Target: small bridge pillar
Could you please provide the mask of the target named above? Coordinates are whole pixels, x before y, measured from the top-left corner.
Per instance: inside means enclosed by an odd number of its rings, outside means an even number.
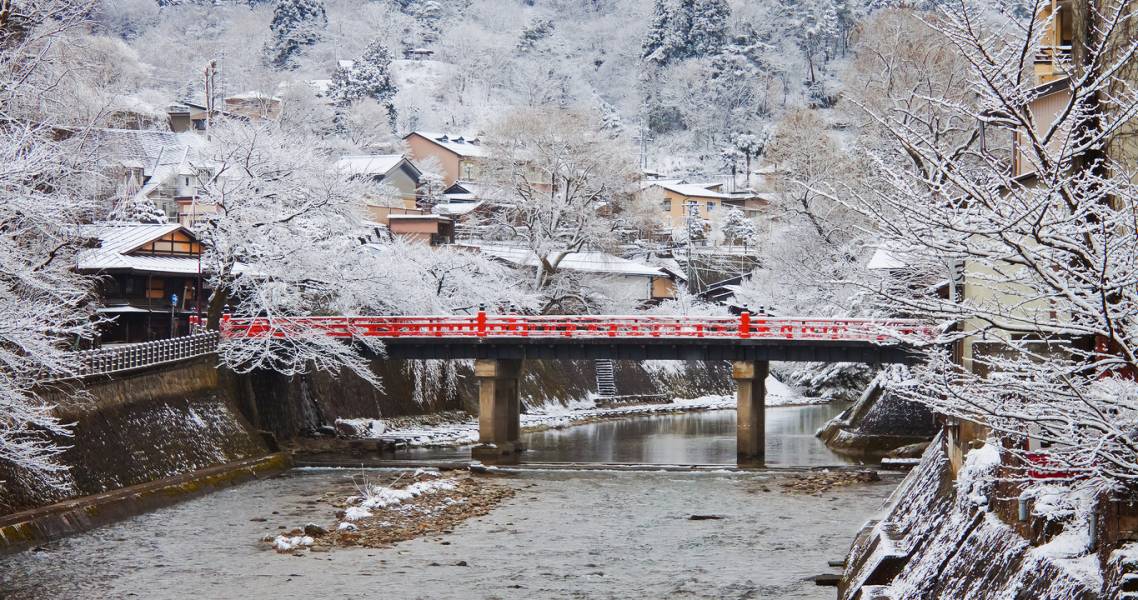
[[[734,361],[732,375],[737,384],[737,465],[742,466],[763,466],[765,462],[765,382],[769,372],[769,363],[765,361]]]
[[[497,461],[514,456],[522,450],[519,443],[520,427],[520,411],[519,378],[522,361],[517,359],[477,359],[474,372],[479,384],[479,445],[472,448],[472,458],[489,462]]]

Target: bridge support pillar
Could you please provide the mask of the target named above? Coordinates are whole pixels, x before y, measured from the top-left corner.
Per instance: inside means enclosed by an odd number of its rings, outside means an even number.
[[[735,361],[733,365],[733,377],[737,385],[737,465],[742,466],[763,466],[765,462],[765,382],[769,372],[769,363],[765,361]]]
[[[519,378],[522,361],[515,359],[478,359],[475,363],[475,373],[479,387],[479,444],[472,449],[472,458],[486,462],[499,462],[516,456],[522,449],[519,443],[520,427],[520,411]]]

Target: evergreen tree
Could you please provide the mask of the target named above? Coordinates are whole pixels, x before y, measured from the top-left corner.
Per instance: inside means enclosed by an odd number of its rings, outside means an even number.
[[[274,37],[264,48],[266,62],[273,68],[290,70],[296,68],[295,58],[303,51],[304,47],[313,45],[320,40],[328,23],[323,0],[280,0],[276,5],[270,27]]]
[[[396,115],[393,100],[397,90],[391,79],[390,65],[392,60],[390,51],[377,39],[367,47],[361,57],[349,64],[338,67],[332,76],[332,83],[328,93],[329,98],[340,108],[345,108],[357,100],[364,98],[372,98],[385,107],[393,127]]]
[[[701,57],[715,56],[722,50],[727,41],[727,26],[731,15],[730,8],[726,0],[695,0],[691,7],[690,28],[687,47],[690,56]]]
[[[754,222],[747,218],[743,212],[736,207],[730,207],[724,220],[721,228],[725,241],[731,244],[738,244],[749,245],[755,242],[757,232]]]
[[[730,9],[726,0],[656,0],[652,21],[643,44],[642,58],[662,66],[672,61],[692,57],[703,57],[714,56],[720,52],[727,42],[727,24],[730,18]]]
[[[684,58],[687,54],[688,37],[691,27],[691,0],[656,0],[652,21],[643,44],[642,58],[662,66],[673,60]]]
[[[149,224],[162,224],[167,222],[167,216],[151,199],[144,195],[138,193],[140,186],[132,175],[127,183],[119,189],[117,202],[113,216],[116,220]]]

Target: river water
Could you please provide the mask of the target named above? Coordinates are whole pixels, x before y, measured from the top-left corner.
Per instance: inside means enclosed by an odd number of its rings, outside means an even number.
[[[271,479],[246,484],[0,559],[0,597],[13,599],[134,598],[172,599],[323,598],[834,598],[833,588],[819,588],[804,578],[833,570],[826,562],[843,557],[856,531],[897,483],[896,477],[810,495],[789,493],[779,485],[785,475],[771,473],[523,470],[494,480],[517,489],[516,495],[484,517],[465,522],[448,535],[421,538],[386,549],[340,549],[298,557],[276,554],[257,541],[263,536],[310,522],[331,525],[334,508],[316,500],[328,490],[350,496],[366,470],[300,470]],[[735,447],[724,439],[727,417],[722,411],[609,422],[535,435],[550,436],[538,456],[613,432],[630,438],[605,444],[589,454],[561,452],[557,457],[618,462],[729,462]],[[800,422],[801,441],[788,425],[780,456],[813,464],[824,451],[809,447],[816,410],[788,410],[785,423]],[[720,520],[689,520],[692,514],[721,514]],[[642,432],[643,449],[635,450],[631,432]],[[691,452],[669,449],[674,444]]]
[[[709,411],[652,415],[595,422],[563,428],[523,434],[521,441],[526,450],[520,459],[524,463],[722,464],[734,465],[736,461],[736,414],[734,410],[714,410]],[[857,461],[831,451],[814,436],[815,432],[845,408],[840,404],[768,407],[766,411],[767,464],[774,466],[807,466],[840,465]],[[467,460],[470,456],[470,447],[450,448],[404,448],[390,454],[390,458],[406,460]]]

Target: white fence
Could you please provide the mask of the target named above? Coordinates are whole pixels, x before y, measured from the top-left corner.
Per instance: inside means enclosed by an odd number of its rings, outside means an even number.
[[[109,374],[180,361],[216,352],[220,335],[215,330],[171,339],[124,345],[80,352],[80,365],[78,375],[82,377]]]

